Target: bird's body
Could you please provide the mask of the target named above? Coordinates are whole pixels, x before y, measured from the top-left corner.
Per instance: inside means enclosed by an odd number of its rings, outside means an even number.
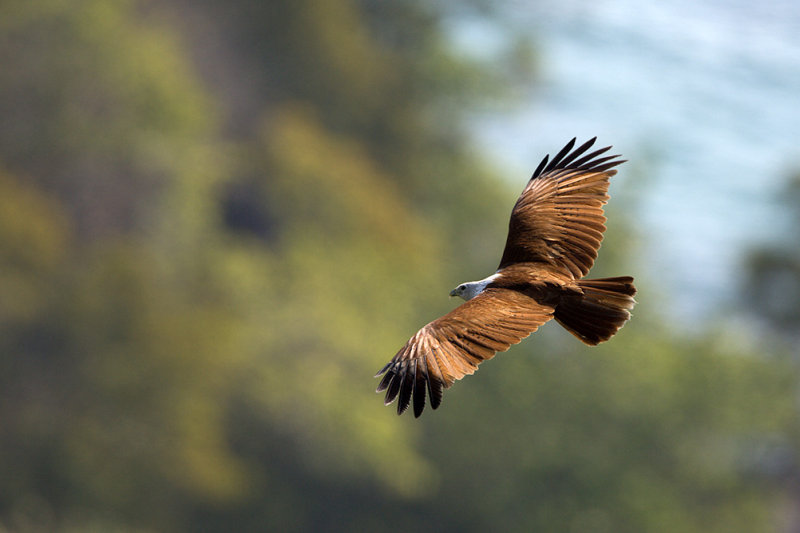
[[[512,210],[506,245],[497,271],[483,280],[459,284],[450,294],[467,300],[464,304],[420,329],[377,375],[385,374],[378,387],[378,392],[386,390],[386,405],[398,398],[398,414],[402,414],[413,401],[415,417],[423,411],[427,394],[434,409],[441,403],[443,389],[476,370],[478,364],[515,344],[552,318],[587,345],[594,345],[609,339],[629,318],[636,290],[630,276],[590,280],[584,279],[595,259],[605,230],[602,206],[607,202],[609,178],[617,172],[611,168],[623,162],[614,156],[598,157],[611,147],[583,155],[594,144],[594,138],[573,151],[574,139],[548,163],[548,156],[540,163]]]

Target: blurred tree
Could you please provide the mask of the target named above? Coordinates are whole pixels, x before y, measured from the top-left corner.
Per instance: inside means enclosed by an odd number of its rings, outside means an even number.
[[[232,29],[210,45],[206,23],[198,22],[197,2],[191,2],[195,23],[185,29],[195,46],[215,51],[205,55],[201,69],[227,111],[227,129],[233,139],[251,139],[270,127],[270,117],[285,106],[309,108],[323,129],[333,136],[345,137],[356,143],[410,206],[448,236],[443,252],[458,249],[467,254],[465,265],[477,260],[492,264],[501,250],[474,245],[496,242],[493,236],[505,226],[505,214],[486,199],[512,198],[513,192],[498,190],[496,178],[469,148],[465,135],[465,106],[487,98],[487,93],[503,96],[505,85],[491,78],[481,64],[465,59],[450,48],[441,30],[448,7],[419,2],[388,3],[345,0],[284,2],[261,2],[246,0],[227,2],[205,0],[201,12],[218,25]],[[262,186],[252,182],[269,179],[269,175],[249,173],[244,168],[228,186],[226,220],[264,234],[277,219],[265,205],[243,200],[242,196]],[[264,114],[239,110],[242,100],[264,108]],[[227,75],[234,64],[242,74],[236,87]],[[172,0],[182,14],[189,6],[180,0]],[[259,97],[239,98],[243,94],[253,95],[252,85],[258,87]],[[249,221],[237,223],[238,212]],[[504,58],[495,58],[495,64],[504,64]]]
[[[779,236],[780,242],[766,244],[750,251],[745,262],[746,277],[744,281],[745,289],[743,300],[746,309],[758,320],[777,330],[794,341],[800,340],[797,335],[800,330],[800,245],[794,235],[794,229],[800,225],[800,172],[791,177],[782,193],[775,202],[785,208],[789,216],[789,222]],[[780,231],[780,225],[775,228]]]
[[[0,484],[0,516],[4,520],[26,509],[48,515],[49,509],[40,501],[59,491],[52,472],[59,468],[54,456],[48,452],[53,448],[49,439],[51,422],[60,400],[58,387],[50,386],[58,379],[69,380],[68,368],[56,368],[44,365],[49,353],[58,347],[56,325],[46,321],[62,266],[66,259],[70,235],[67,218],[56,201],[3,172],[0,176],[0,307],[0,417],[0,466],[4,472]]]
[[[164,189],[181,165],[184,146],[202,142],[209,134],[213,114],[202,90],[198,88],[169,29],[133,16],[134,1],[93,0],[34,2],[10,0],[0,3],[0,114],[5,118],[0,125],[0,159],[13,172],[25,175],[61,199],[69,212],[80,237],[99,237],[133,229],[143,229],[148,223]]]
[[[87,1],[76,4],[6,5],[2,39],[13,50],[25,49],[26,61],[12,56],[0,87],[12,119],[3,131],[10,142],[2,155],[10,167],[33,177],[23,197],[56,197],[53,216],[72,220],[74,250],[49,272],[15,267],[1,281],[18,292],[23,290],[17,271],[50,288],[45,306],[12,291],[3,325],[16,333],[24,328],[10,315],[31,304],[29,338],[8,335],[10,378],[16,385],[2,407],[19,421],[6,426],[8,444],[27,443],[18,453],[19,491],[9,484],[3,510],[14,528],[27,524],[26,501],[39,501],[53,521],[42,528],[80,526],[83,517],[162,528],[180,524],[180,501],[200,504],[236,499],[253,480],[228,448],[225,423],[230,401],[253,405],[256,426],[275,426],[296,445],[309,443],[304,466],[314,475],[372,479],[400,494],[411,494],[432,479],[410,437],[374,402],[366,419],[347,390],[372,400],[369,388],[352,390],[352,375],[363,372],[369,346],[382,353],[393,348],[404,291],[413,276],[418,290],[440,276],[437,251],[446,247],[440,233],[424,237],[418,213],[356,139],[341,142],[314,117],[325,103],[306,104],[312,113],[273,107],[257,142],[228,149],[214,143],[205,100],[167,31],[143,27],[131,4]],[[277,224],[271,251],[246,238],[229,242],[219,226],[226,212],[214,212],[214,194],[227,168],[254,174],[261,207]],[[3,233],[10,257],[23,252],[38,262],[35,228],[63,225],[37,222],[35,209],[23,220],[13,210],[27,205],[12,194],[18,187],[10,184]],[[64,421],[31,432],[37,413]],[[408,325],[425,304],[419,297],[405,304]],[[25,42],[51,35],[57,54],[48,47],[26,47]],[[390,317],[377,295],[399,301]],[[404,477],[386,468],[405,463]],[[37,390],[47,390],[51,400],[36,397]],[[320,269],[319,249],[329,252]],[[33,475],[42,465],[52,465],[46,473]],[[280,353],[304,355],[282,361]],[[242,379],[253,384],[241,394]],[[464,177],[479,180],[470,168]],[[30,366],[11,364],[18,357]],[[279,281],[262,278],[271,271]]]
[[[0,486],[0,522],[15,530],[85,528],[88,522],[147,525],[160,529],[175,523],[177,501],[221,501],[235,497],[246,488],[245,472],[226,446],[224,393],[238,366],[224,354],[242,352],[232,346],[236,327],[227,310],[192,293],[172,276],[174,258],[161,252],[172,243],[197,242],[187,221],[207,230],[198,192],[205,193],[206,205],[214,200],[201,180],[217,167],[208,164],[212,129],[211,108],[169,31],[140,21],[131,2],[84,1],[74,2],[4,2],[0,7],[0,53],[4,66],[0,75],[0,107],[5,118],[0,128],[0,159],[27,183],[3,175],[0,211],[1,289],[0,327],[3,331],[3,430],[0,436],[4,476]],[[192,194],[180,194],[179,185],[192,179]]]

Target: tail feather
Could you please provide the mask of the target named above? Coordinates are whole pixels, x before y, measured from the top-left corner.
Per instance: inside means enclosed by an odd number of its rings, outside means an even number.
[[[631,316],[630,311],[636,303],[633,297],[636,293],[632,276],[587,280],[579,280],[565,293],[555,309],[554,318],[566,329],[587,345],[595,345],[607,340],[615,334]]]

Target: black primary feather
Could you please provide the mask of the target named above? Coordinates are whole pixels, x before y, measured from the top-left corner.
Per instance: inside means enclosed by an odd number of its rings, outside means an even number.
[[[561,164],[563,157],[567,155],[574,145],[577,139],[574,136],[557,154],[552,160],[545,170],[547,172],[557,168],[565,168]]]
[[[531,180],[555,170],[585,170],[597,172],[603,172],[626,161],[615,159],[621,156],[617,155],[606,156],[598,159],[596,158],[611,149],[611,145],[584,155],[594,144],[597,138],[593,137],[574,150],[572,150],[576,142],[576,138],[571,139],[550,161],[549,154],[544,157],[532,175]]]

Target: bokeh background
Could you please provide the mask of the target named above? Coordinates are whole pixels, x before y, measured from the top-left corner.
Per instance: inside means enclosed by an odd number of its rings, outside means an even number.
[[[800,438],[797,354],[800,343],[800,131],[800,10],[793,1],[752,3],[725,0],[645,5],[630,0],[543,2],[328,0],[3,0],[0,4],[0,531],[283,531],[800,532]],[[634,318],[611,342],[589,349],[551,323],[447,392],[442,407],[417,420],[384,407],[372,376],[421,325],[456,305],[446,294],[459,282],[481,278],[494,271],[504,243],[508,212],[537,162],[570,139],[596,136],[629,159],[612,182],[608,234],[592,275],[635,275],[640,292]]]

